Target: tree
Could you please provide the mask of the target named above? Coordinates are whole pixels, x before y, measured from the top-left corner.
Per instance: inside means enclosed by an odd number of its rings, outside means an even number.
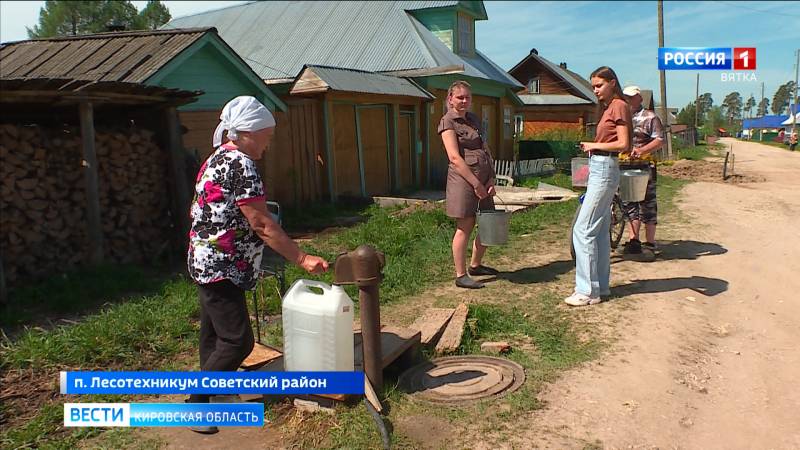
[[[773,97],[771,110],[775,114],[782,114],[789,105],[790,100],[793,95],[794,89],[794,81],[790,81],[780,86]]]
[[[746,102],[744,106],[744,111],[746,111],[748,116],[752,118],[752,111],[755,106],[756,106],[756,102],[754,97],[751,93],[751,95]]]
[[[757,116],[762,117],[766,115],[768,110],[769,105],[769,101],[765,96],[759,103],[757,107]]]
[[[722,107],[724,108],[727,119],[729,124],[733,123],[735,119],[739,118],[741,116],[742,106],[742,99],[741,95],[737,92],[732,92],[726,96],[723,102]]]
[[[695,102],[691,102],[680,110],[676,118],[676,123],[683,124],[693,127],[695,123],[695,115],[696,113]]]
[[[40,11],[39,23],[32,28],[27,28],[29,38],[44,38],[62,36],[72,36],[107,31],[111,25],[114,29],[135,30],[149,28],[165,17],[170,18],[169,11],[158,1],[150,1],[142,12],[148,11],[146,15],[140,15],[136,8],[130,1],[110,0],[88,1],[54,0],[48,0]]]
[[[699,122],[703,122],[706,115],[709,110],[713,105],[713,99],[711,93],[703,93],[698,99],[698,108]]]
[[[171,15],[167,7],[159,0],[149,0],[146,5],[139,14],[139,23],[143,29],[154,30],[171,20]]]
[[[724,128],[726,124],[725,121],[725,116],[723,112],[722,107],[718,106],[714,106],[709,109],[707,113],[706,121],[703,130],[705,135],[718,135],[718,128]]]

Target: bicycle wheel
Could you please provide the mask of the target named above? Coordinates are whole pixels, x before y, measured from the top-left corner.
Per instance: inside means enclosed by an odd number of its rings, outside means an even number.
[[[611,205],[610,245],[612,249],[616,249],[620,242],[624,233],[627,217],[624,212],[622,202],[619,196],[615,195]]]

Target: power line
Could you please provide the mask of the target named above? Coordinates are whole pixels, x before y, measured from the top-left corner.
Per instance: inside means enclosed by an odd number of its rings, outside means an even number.
[[[726,2],[727,1],[716,0],[717,3],[721,3],[726,5],[740,8],[756,12],[784,17],[796,17],[800,18],[800,15],[789,14],[787,13],[781,12],[767,11],[749,7],[734,3]]]
[[[297,75],[295,74],[290,74],[278,69],[272,67],[250,58],[245,56],[242,56],[242,58],[250,62],[257,64],[261,66],[286,75],[293,78]]]

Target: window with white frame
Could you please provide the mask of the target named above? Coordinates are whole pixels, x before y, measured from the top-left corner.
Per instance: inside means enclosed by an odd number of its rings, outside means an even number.
[[[458,15],[458,52],[461,54],[472,54],[474,50],[473,45],[473,41],[474,31],[473,26],[474,22],[472,18],[462,13]]]
[[[527,89],[529,94],[539,94],[540,92],[540,80],[537,76],[537,78],[531,78],[528,82]]]

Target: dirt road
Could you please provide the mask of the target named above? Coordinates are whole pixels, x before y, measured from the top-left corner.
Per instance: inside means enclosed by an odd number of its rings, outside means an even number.
[[[642,448],[719,449],[800,449],[800,245],[797,240],[800,208],[800,154],[766,146],[724,139],[725,145],[733,145],[738,173],[764,176],[765,182],[733,185],[707,182],[689,184],[677,200],[683,221],[665,224],[659,234],[664,241],[662,260],[650,264],[620,261],[613,266],[614,301],[591,308],[613,308],[616,301],[630,303],[632,309],[622,313],[626,321],[620,324],[620,337],[609,356],[566,375],[542,394],[549,406],[533,413],[515,428],[521,431],[513,446],[521,448]]]

